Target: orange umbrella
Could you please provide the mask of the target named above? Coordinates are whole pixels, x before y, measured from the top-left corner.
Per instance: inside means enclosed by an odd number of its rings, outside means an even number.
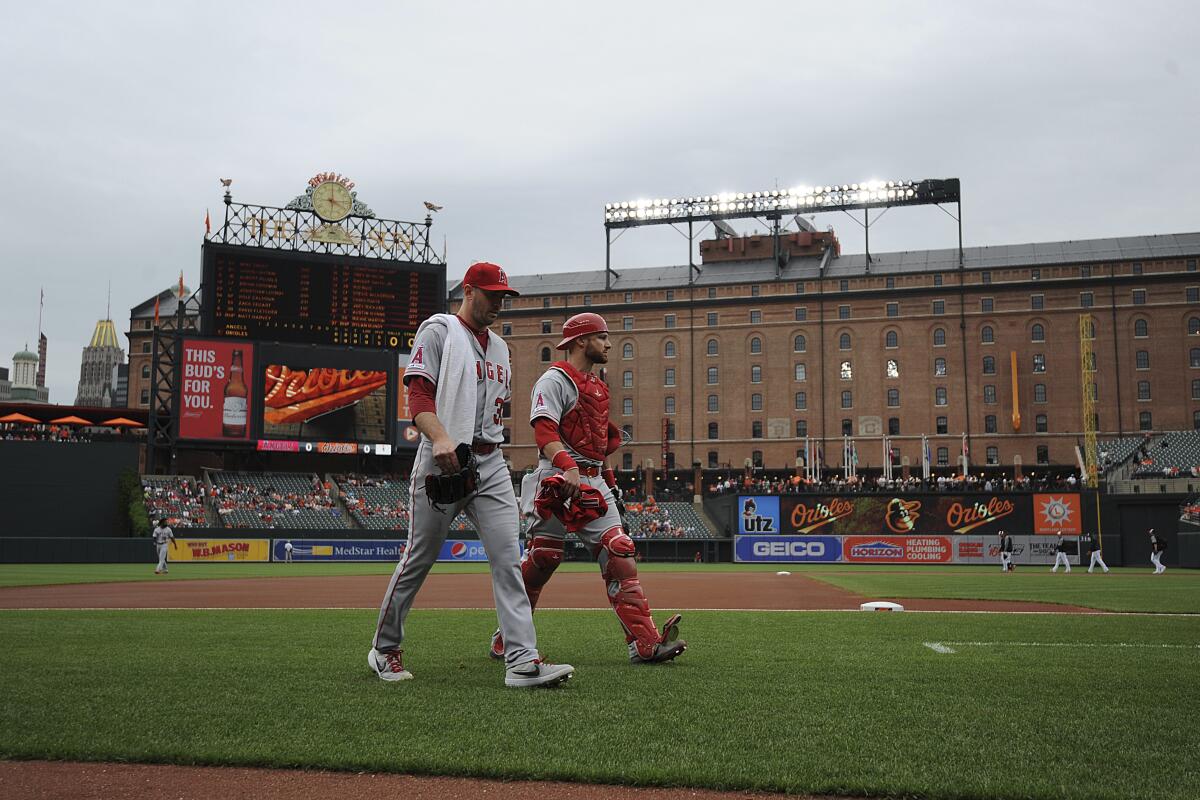
[[[143,424],[123,417],[118,417],[103,422],[100,425],[112,427],[144,427]]]
[[[14,412],[0,418],[0,423],[22,423],[35,424],[39,423],[39,420],[17,412]]]
[[[52,420],[51,419],[51,424],[79,425],[91,425],[93,424],[89,421],[74,415],[72,415]]]

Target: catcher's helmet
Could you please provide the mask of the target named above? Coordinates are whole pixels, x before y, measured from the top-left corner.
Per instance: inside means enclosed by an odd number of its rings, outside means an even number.
[[[595,313],[585,312],[573,316],[564,323],[562,332],[564,337],[555,348],[565,351],[571,342],[582,336],[603,332],[608,332],[607,324],[603,317]]]

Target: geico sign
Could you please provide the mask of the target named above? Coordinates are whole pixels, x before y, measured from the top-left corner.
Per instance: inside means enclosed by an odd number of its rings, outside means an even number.
[[[816,557],[824,557],[826,550],[825,543],[821,541],[806,542],[800,541],[778,541],[768,542],[760,541],[753,544],[753,555],[763,557],[784,557],[788,556],[799,557],[807,556]]]

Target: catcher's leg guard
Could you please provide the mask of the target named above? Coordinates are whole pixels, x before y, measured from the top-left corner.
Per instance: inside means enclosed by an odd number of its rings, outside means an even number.
[[[521,568],[525,589],[531,605],[531,610],[535,609],[542,589],[562,562],[564,549],[564,540],[553,537],[541,536],[534,536],[521,563]],[[492,636],[489,654],[492,658],[504,659],[504,644],[499,629]]]
[[[686,648],[686,643],[678,638],[679,615],[672,616],[660,634],[652,619],[650,607],[638,578],[635,558],[636,550],[634,543],[621,528],[612,528],[601,536],[597,554],[602,576],[606,582],[609,601],[626,632],[626,638],[630,651],[630,660],[636,663],[667,661],[681,654]]]

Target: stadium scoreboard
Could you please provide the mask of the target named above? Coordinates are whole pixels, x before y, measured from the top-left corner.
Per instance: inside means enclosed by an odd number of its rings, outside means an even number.
[[[254,340],[409,351],[417,328],[424,319],[444,309],[445,280],[442,268],[432,265],[310,253],[284,252],[206,243],[203,260],[203,329],[207,335]]]

